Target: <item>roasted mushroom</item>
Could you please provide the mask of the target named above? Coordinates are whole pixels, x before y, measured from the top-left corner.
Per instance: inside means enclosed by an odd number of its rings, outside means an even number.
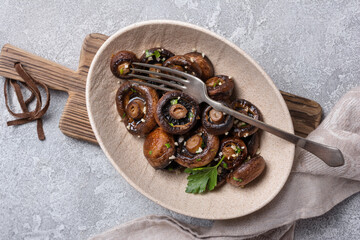
[[[251,157],[253,157],[258,154],[259,154],[260,142],[260,135],[261,131],[259,130],[251,136],[248,142],[246,143],[248,151],[248,155]]]
[[[185,167],[190,168],[201,167],[206,165],[210,163],[214,159],[219,148],[219,138],[216,136],[209,133],[203,127],[199,127],[196,131],[186,135],[183,141],[179,142],[179,146],[177,150],[177,153],[175,161],[179,164]]]
[[[245,144],[240,138],[236,137],[227,137],[223,139],[222,139],[220,147],[219,156],[219,158],[224,158],[222,164],[222,166],[226,169],[232,169],[238,166],[246,159],[247,155],[247,148]]]
[[[173,134],[184,134],[190,130],[196,123],[197,119],[199,116],[199,108],[197,102],[188,95],[182,92],[176,91],[165,93],[160,99],[157,105],[155,117],[157,123],[161,127],[167,132]]]
[[[119,78],[126,79],[130,78],[129,73],[131,73],[130,67],[131,68],[133,67],[132,63],[138,61],[137,57],[136,56],[133,52],[129,51],[120,51],[113,55],[112,55],[110,63],[110,68],[112,72],[115,76]]]
[[[232,171],[227,177],[227,182],[237,187],[243,187],[258,177],[264,170],[266,165],[264,160],[262,156],[258,155],[241,165],[237,168]]]
[[[190,57],[190,61],[194,62],[198,64],[201,70],[201,74],[202,72],[200,79],[202,79],[204,81],[214,76],[214,69],[212,64],[208,57],[203,54],[204,53],[195,52],[191,52],[184,55]]]
[[[234,117],[225,113],[216,110],[210,106],[209,106],[203,111],[202,118],[202,124],[208,132],[215,135],[219,135],[223,134],[227,132],[232,128],[234,120]],[[225,105],[229,107],[229,105],[225,103],[222,103]]]
[[[234,109],[239,112],[244,114],[257,120],[262,120],[262,115],[258,108],[250,102],[244,99],[236,99],[232,104]],[[242,138],[243,137],[245,138],[253,134],[257,131],[258,131],[258,128],[241,121],[237,120],[234,121],[233,129],[232,133],[237,136]]]
[[[174,154],[175,150],[174,140],[172,136],[161,129],[162,128],[158,128],[148,134],[144,142],[143,152],[150,165],[156,169],[161,169],[167,167],[175,158]]]
[[[217,75],[213,77],[207,80],[206,79],[206,83],[208,94],[212,99],[216,100],[227,101],[231,96],[233,92],[234,88],[234,82],[232,78],[224,75]]]
[[[154,117],[158,100],[158,96],[155,90],[151,88],[135,83],[124,82],[120,87],[117,92],[116,97],[116,104],[118,112],[128,130],[131,134],[143,137],[148,133],[156,126],[156,122]]]
[[[188,73],[195,76],[200,78],[202,74],[200,66],[195,62],[192,62],[190,58],[190,57],[182,55],[176,55],[166,60],[163,64],[163,66],[173,69]]]
[[[166,49],[162,48],[149,48],[151,49],[146,50],[142,56],[140,58],[140,62],[144,63],[153,64],[161,64],[164,62],[169,58],[174,56],[174,54],[170,51]]]

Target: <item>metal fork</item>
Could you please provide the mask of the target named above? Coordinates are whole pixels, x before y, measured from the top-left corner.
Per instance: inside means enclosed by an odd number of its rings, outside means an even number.
[[[174,82],[167,81],[155,78],[132,73],[129,76],[144,80],[162,84],[161,86],[150,83],[131,80],[129,81],[148,86],[157,89],[168,91],[180,90],[183,91],[192,97],[199,103],[205,102],[218,111],[220,111],[230,115],[240,120],[277,136],[296,145],[297,146],[310,152],[332,167],[342,166],[344,163],[344,159],[341,151],[337,148],[326,145],[309,140],[284,131],[280,129],[257,120],[245,115],[225,106],[219,102],[212,99],[208,96],[206,86],[204,82],[195,76],[176,70],[165,67],[148,64],[134,62],[133,65],[150,68],[154,68],[166,72],[171,73],[172,75],[136,68],[129,69],[135,72],[155,75],[166,79],[174,81]]]

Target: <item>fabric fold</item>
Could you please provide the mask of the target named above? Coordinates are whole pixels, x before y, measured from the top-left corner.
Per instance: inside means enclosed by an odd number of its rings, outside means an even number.
[[[327,212],[337,204],[352,195],[360,191],[360,87],[357,87],[346,94],[337,104],[316,130],[315,130],[306,138],[322,143],[337,147],[343,152],[345,163],[342,167],[333,168],[328,166],[314,155],[301,149],[296,150],[293,168],[288,180],[284,187],[276,197],[265,207],[249,215],[235,219],[219,221],[215,221],[211,228],[193,228],[172,218],[163,216],[152,216],[141,218],[119,226],[111,230],[96,236],[91,239],[170,239],[218,239],[293,239],[295,220],[319,216]]]

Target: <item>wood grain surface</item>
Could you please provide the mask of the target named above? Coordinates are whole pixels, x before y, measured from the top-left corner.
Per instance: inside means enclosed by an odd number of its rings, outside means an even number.
[[[81,51],[78,70],[74,71],[58,64],[27,52],[9,44],[3,46],[0,56],[0,76],[22,81],[14,69],[15,62],[21,62],[25,69],[38,81],[42,82],[52,89],[68,92],[69,96],[59,123],[59,127],[64,134],[71,137],[97,143],[96,139],[90,125],[86,109],[85,92],[86,79],[90,64],[97,51],[108,37],[102,34],[94,33],[86,36]],[[288,93],[281,91],[291,114],[296,134],[302,136],[306,136],[319,125],[321,121],[322,111],[321,107],[317,102]]]

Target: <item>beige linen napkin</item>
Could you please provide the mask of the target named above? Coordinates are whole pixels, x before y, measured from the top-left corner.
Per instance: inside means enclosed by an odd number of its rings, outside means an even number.
[[[93,240],[112,239],[201,239],[293,239],[294,225],[296,220],[318,216],[323,214],[340,202],[355,193],[360,191],[360,86],[350,91],[339,101],[317,129],[306,138],[319,142],[338,147],[343,153],[345,160],[344,166],[335,168],[329,167],[315,156],[301,149],[297,149],[293,169],[285,186],[273,201],[255,213],[236,219],[220,221],[215,221],[211,228],[193,228],[172,218],[164,216],[151,216],[142,218],[126,223],[92,238]]]

